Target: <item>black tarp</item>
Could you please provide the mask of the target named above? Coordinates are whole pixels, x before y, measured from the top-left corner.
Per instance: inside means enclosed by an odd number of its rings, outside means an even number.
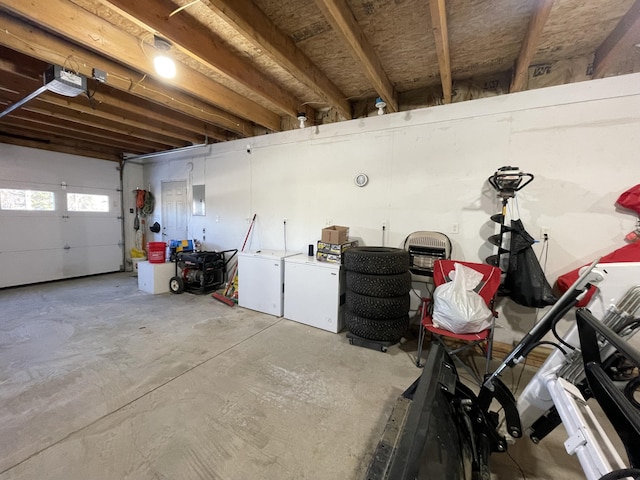
[[[531,246],[536,241],[526,231],[520,219],[511,221],[511,233],[509,263],[504,285],[509,292],[509,296],[514,302],[527,307],[539,308],[554,304],[556,299]]]

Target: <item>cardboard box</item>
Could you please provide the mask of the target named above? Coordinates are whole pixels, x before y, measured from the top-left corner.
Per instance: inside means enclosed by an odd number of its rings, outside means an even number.
[[[316,255],[317,260],[320,261],[332,263],[342,263],[342,257],[341,255],[333,254],[322,252],[317,252]]]
[[[322,229],[321,241],[326,243],[335,244],[342,244],[348,241],[349,233],[349,227],[333,225]]]
[[[358,246],[358,240],[353,241],[340,244],[327,243],[322,241],[317,241],[317,251],[319,252],[340,255],[345,251],[350,248]]]

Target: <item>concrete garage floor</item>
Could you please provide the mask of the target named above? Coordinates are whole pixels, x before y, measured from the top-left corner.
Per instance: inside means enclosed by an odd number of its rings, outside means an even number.
[[[386,354],[349,345],[345,337],[238,307],[229,307],[206,296],[143,293],[137,290],[137,279],[126,272],[0,291],[0,480],[15,479],[138,479],[362,479],[396,399],[421,373],[413,364],[415,345],[393,346]],[[562,430],[538,446],[523,441],[509,450],[529,478],[584,478],[575,459],[564,454]],[[495,479],[522,478],[519,471],[507,455],[494,455]]]

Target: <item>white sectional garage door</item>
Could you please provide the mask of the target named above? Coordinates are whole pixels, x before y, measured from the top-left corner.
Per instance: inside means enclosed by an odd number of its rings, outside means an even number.
[[[119,271],[122,265],[122,231],[118,164],[111,162],[0,144],[0,273],[0,287],[20,285],[108,272]]]

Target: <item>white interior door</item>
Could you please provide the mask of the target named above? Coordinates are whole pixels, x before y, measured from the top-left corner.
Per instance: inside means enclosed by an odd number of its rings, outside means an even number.
[[[162,214],[162,229],[163,241],[168,242],[171,240],[182,240],[187,239],[187,222],[188,218],[187,185],[187,181],[172,181],[168,182],[162,182],[161,188]]]

